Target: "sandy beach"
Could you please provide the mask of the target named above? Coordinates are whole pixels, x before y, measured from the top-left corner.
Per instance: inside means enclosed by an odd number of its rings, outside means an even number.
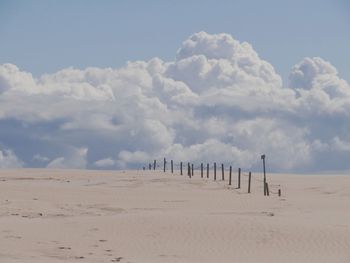
[[[271,193],[269,197],[264,197],[260,174],[253,174],[251,194],[247,193],[247,175],[242,177],[241,189],[236,189],[238,173],[234,172],[232,186],[228,185],[227,174],[224,182],[219,172],[218,181],[213,181],[211,173],[209,179],[201,178],[198,170],[191,179],[184,175],[180,176],[177,170],[174,175],[160,171],[97,171],[75,170],[23,169],[1,170],[0,175],[0,263],[73,262],[128,262],[132,263],[159,262],[310,262],[350,263],[350,176],[342,175],[297,175],[267,174]],[[279,187],[282,191],[282,197],[278,196],[276,192]]]

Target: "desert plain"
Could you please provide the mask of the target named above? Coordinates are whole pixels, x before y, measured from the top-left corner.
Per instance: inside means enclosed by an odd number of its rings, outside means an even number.
[[[197,170],[192,178],[175,172],[133,170],[126,171],[55,170],[45,169],[0,170],[0,263],[7,263],[130,262],[128,263],[207,262],[272,263],[276,262],[335,263],[350,263],[350,175],[325,174],[321,175],[267,174],[267,179],[270,184],[270,196],[263,196],[262,174],[252,174],[251,194],[247,194],[248,178],[244,172],[241,179],[241,188],[237,189],[237,171],[233,172],[232,185],[228,185],[227,173],[223,182],[219,172],[216,182],[212,176],[202,178]],[[282,193],[281,197],[276,193],[279,188]]]

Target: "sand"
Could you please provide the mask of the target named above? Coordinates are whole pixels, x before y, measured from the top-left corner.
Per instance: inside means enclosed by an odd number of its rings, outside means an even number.
[[[108,171],[25,169],[0,171],[0,263],[55,262],[190,262],[318,262],[350,262],[350,176],[342,175],[295,175],[267,174],[271,192],[270,197],[264,197],[261,180],[261,174],[253,174],[251,195],[247,193],[247,176],[242,176],[242,188],[237,190],[237,174],[235,170],[232,186],[228,186],[228,181],[213,181],[212,174],[210,179],[201,179],[197,170],[193,179],[177,174],[149,171]],[[282,197],[276,194],[279,187],[282,191]],[[221,179],[220,172],[217,179]]]

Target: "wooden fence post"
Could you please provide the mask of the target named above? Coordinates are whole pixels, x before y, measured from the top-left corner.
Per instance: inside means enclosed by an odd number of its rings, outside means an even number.
[[[180,162],[180,174],[183,175],[183,169],[182,164],[184,163]]]
[[[229,185],[231,185],[232,179],[232,166],[230,166],[229,177]]]
[[[221,165],[222,171],[222,179],[224,182],[224,164]]]
[[[194,165],[193,164],[191,165],[192,171],[192,178],[194,174]]]
[[[171,172],[173,175],[173,160],[171,160]]]
[[[260,156],[262,157],[261,158],[263,162],[263,169],[264,181],[263,179],[264,183],[264,196],[266,196],[268,191],[266,188],[267,184],[266,183],[266,172],[265,161],[266,155],[264,154]]]
[[[207,163],[207,178],[209,178],[209,163]]]
[[[188,163],[188,175],[191,179],[191,172],[190,163]]]
[[[251,172],[249,172],[248,185],[248,193],[252,192],[251,191]]]
[[[201,178],[203,178],[203,163],[201,163]]]
[[[156,170],[156,160],[154,160],[153,166],[153,170]]]
[[[278,191],[278,195],[280,198],[281,194],[281,189],[279,189]]]
[[[269,196],[269,191],[268,184],[266,181],[265,185],[266,185],[265,189],[266,187],[266,195]]]
[[[163,170],[165,173],[166,169],[166,158],[164,158],[164,163]]]
[[[151,170],[152,166],[150,162],[149,165],[149,170]]]
[[[241,168],[238,168],[238,189],[240,189],[241,185]]]
[[[214,162],[214,180],[216,180],[216,162]]]

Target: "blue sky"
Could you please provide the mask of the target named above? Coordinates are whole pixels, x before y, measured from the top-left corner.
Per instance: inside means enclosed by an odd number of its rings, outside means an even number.
[[[36,76],[71,66],[84,69],[89,66],[104,67],[120,67],[130,60],[147,60],[153,57],[159,57],[164,60],[172,60],[181,44],[189,35],[202,30],[213,34],[225,32],[230,34],[236,39],[251,43],[260,56],[271,63],[285,81],[292,66],[306,56],[320,56],[334,64],[343,78],[350,80],[350,2],[345,0],[275,1],[224,1],[156,1],[152,0],[146,1],[34,1],[0,0],[0,63],[14,63],[22,69],[32,72]]]

